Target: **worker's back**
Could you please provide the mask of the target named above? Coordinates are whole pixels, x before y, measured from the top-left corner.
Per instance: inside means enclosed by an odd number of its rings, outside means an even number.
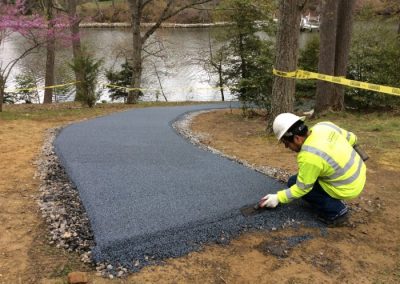
[[[322,122],[317,124],[310,129],[311,133],[307,138],[302,146],[297,158],[300,167],[304,164],[313,164],[313,166],[320,170],[318,181],[324,190],[331,196],[338,199],[349,199],[357,197],[363,189],[366,179],[366,166],[360,157],[352,147],[356,142],[357,138],[354,134],[343,129],[330,122]]]

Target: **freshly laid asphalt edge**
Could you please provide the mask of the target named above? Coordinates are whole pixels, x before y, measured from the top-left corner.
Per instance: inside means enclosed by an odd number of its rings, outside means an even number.
[[[209,104],[189,106],[144,108],[127,111],[71,125],[63,129],[55,141],[55,150],[72,181],[77,187],[91,223],[96,243],[93,253],[95,262],[106,262],[121,265],[134,271],[147,264],[170,257],[178,257],[200,248],[203,244],[212,242],[225,243],[241,232],[253,228],[271,229],[298,223],[315,225],[309,213],[298,204],[294,204],[249,217],[243,217],[239,210],[243,206],[257,202],[261,196],[283,188],[282,184],[264,175],[232,161],[195,147],[182,137],[171,127],[171,123],[185,113],[207,109],[226,108],[230,104]]]

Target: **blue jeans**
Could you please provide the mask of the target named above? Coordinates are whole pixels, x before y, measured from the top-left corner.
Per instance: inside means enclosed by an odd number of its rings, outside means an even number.
[[[323,189],[317,181],[314,185],[311,191],[302,197],[303,200],[307,201],[318,214],[323,218],[327,220],[331,221],[347,213],[348,209],[346,205],[340,200],[334,198],[328,195]],[[297,175],[295,175],[290,177],[286,186],[290,187],[296,183]]]

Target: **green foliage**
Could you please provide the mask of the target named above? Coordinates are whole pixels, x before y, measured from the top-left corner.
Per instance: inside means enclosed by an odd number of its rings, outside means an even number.
[[[318,68],[319,52],[319,47],[320,43],[319,40],[319,36],[315,35],[308,41],[304,49],[300,51],[299,62],[298,61],[299,68],[301,68],[308,71],[317,72]]]
[[[361,21],[367,21],[374,17],[376,14],[376,10],[371,2],[368,2],[363,5],[362,5],[360,9],[356,15],[356,20]]]
[[[15,100],[14,102],[14,95],[11,93],[9,93],[5,92],[3,98],[3,103],[8,104],[14,104]]]
[[[400,87],[400,64],[397,63],[400,57],[400,40],[396,37],[396,33],[390,26],[379,23],[364,22],[358,28],[357,32],[354,34],[348,70],[348,76],[350,79],[395,87]],[[354,107],[363,108],[369,107],[370,108],[391,108],[395,106],[400,106],[400,97],[364,90],[352,88],[347,90],[346,95],[346,104]]]
[[[133,67],[129,65],[128,61],[125,61],[125,63],[121,64],[121,70],[119,71],[115,71],[111,69],[106,71],[106,77],[111,85],[119,86],[123,88],[120,88],[109,86],[109,95],[112,101],[122,98],[126,101],[128,95],[128,91],[122,87],[124,87],[131,86]]]
[[[81,57],[75,58],[73,62],[69,65],[75,71],[83,71],[84,77],[84,81],[79,83],[81,87],[81,92],[77,92],[77,100],[90,107],[94,106],[99,97],[99,93],[96,93],[97,78],[100,72],[101,65],[103,64],[103,60],[97,60],[91,55],[85,52],[83,52]]]
[[[245,104],[254,104],[259,107],[266,109],[270,108],[270,95],[272,91],[273,76],[272,72],[273,58],[273,48],[269,45],[266,44],[259,47],[258,50],[254,49],[252,53],[252,57],[247,59],[247,75],[240,78],[233,88],[233,92],[237,94],[240,101],[241,101]]]
[[[299,61],[298,64],[298,68],[308,71],[314,72],[318,72],[319,50],[319,36],[315,35],[308,41],[304,49],[300,51]],[[296,89],[298,94],[305,96],[315,95],[316,88],[316,84],[314,80],[298,80],[296,84]]]
[[[389,25],[384,22],[370,22],[358,22],[355,28],[353,35],[352,46],[350,54],[347,78],[359,81],[396,87],[400,87],[400,65],[395,63],[400,57],[400,42],[396,35],[393,25]],[[346,88],[345,100],[346,106],[358,108],[392,108],[400,105],[400,98],[395,96],[354,88]],[[299,68],[310,71],[317,72],[319,49],[319,41],[316,36],[308,42],[305,48],[301,51],[299,59]],[[298,80],[296,86],[297,92],[304,95],[315,94],[316,85],[314,80]]]
[[[30,103],[34,102],[39,103],[39,97],[37,87],[36,78],[28,73],[26,74],[21,74],[16,76],[16,87],[17,91],[15,93],[14,100],[17,101],[25,101],[26,103]]]
[[[221,3],[223,14],[219,16],[223,19],[233,23],[229,29],[229,33],[219,35],[227,44],[221,47],[224,51],[226,58],[223,74],[234,95],[246,105],[254,104],[260,107],[268,109],[270,105],[270,96],[272,88],[272,84],[273,44],[268,35],[274,32],[275,28],[272,18],[273,4],[265,1],[235,0],[226,0]]]

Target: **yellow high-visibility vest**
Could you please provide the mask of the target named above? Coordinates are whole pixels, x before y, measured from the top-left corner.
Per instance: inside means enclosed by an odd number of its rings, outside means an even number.
[[[360,194],[364,187],[366,179],[366,168],[365,164],[353,147],[357,141],[357,137],[351,132],[345,130],[330,122],[320,122],[310,129],[311,133],[305,140],[297,157],[298,169],[296,184],[288,188],[278,192],[278,198],[281,203],[287,203],[294,199],[299,198],[308,193],[317,181],[321,186],[331,197],[342,200],[354,198]]]

